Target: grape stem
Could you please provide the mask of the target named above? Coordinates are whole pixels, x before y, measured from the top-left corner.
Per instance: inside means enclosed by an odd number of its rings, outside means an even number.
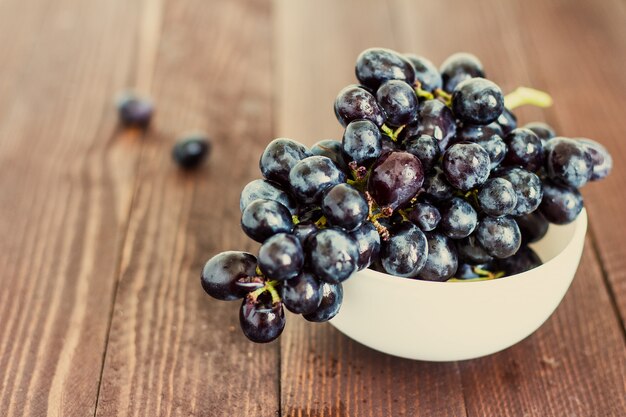
[[[436,88],[434,92],[435,93],[435,97],[442,100],[446,106],[450,107],[452,103],[452,95],[440,88]]]
[[[315,223],[315,224],[318,228],[322,228],[326,226],[327,222],[327,220],[325,216],[321,216]]]
[[[393,142],[397,142],[399,134],[401,133],[405,126],[406,125],[403,125],[396,129],[395,131],[391,128],[385,124],[381,125],[381,129],[386,135],[390,137]]]
[[[426,100],[430,100],[435,98],[435,96],[430,92],[421,88],[421,82],[418,80],[415,81],[414,87],[416,94],[419,98],[423,98]]]
[[[381,224],[378,220],[379,218],[390,217],[393,211],[388,207],[383,208],[382,210],[378,210],[378,207],[375,202],[371,195],[366,190],[365,194],[368,207],[369,211],[368,220],[372,223],[383,240],[386,241],[390,238],[390,234],[387,228]]]
[[[525,87],[518,87],[518,88],[504,97],[504,104],[507,109],[512,110],[523,105],[531,105],[544,108],[546,107],[550,107],[553,103],[552,97],[547,93],[536,89]]]
[[[465,279],[451,278],[446,282],[471,282],[491,280],[500,278],[504,276],[504,271],[492,272],[481,268],[475,265],[472,269],[479,277],[469,279]]]
[[[299,217],[296,215],[292,215],[292,221],[294,225],[296,225],[300,223]]]
[[[280,296],[278,292],[275,287],[280,282],[276,280],[267,281],[264,286],[248,294],[255,303],[259,296],[265,292],[269,292],[272,298],[272,303],[278,303],[282,301]]]

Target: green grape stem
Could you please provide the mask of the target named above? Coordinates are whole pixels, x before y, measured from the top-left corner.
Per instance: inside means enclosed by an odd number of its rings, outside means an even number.
[[[504,104],[507,109],[512,110],[523,105],[531,105],[544,108],[546,107],[550,107],[553,103],[552,97],[547,93],[536,89],[525,87],[518,87],[518,88],[504,97]]]
[[[275,287],[280,283],[276,280],[271,281],[267,281],[264,286],[250,293],[249,292],[249,296],[252,300],[256,302],[256,301],[260,295],[266,292],[269,292],[272,298],[272,302],[275,304],[281,302],[282,300],[278,292]]]
[[[384,133],[391,138],[393,142],[397,142],[399,134],[401,133],[405,126],[405,125],[401,126],[395,130],[394,130],[385,124],[384,123],[381,127],[382,132]]]
[[[440,88],[439,88],[435,90],[435,97],[442,100],[446,106],[450,107],[452,103],[452,95]]]

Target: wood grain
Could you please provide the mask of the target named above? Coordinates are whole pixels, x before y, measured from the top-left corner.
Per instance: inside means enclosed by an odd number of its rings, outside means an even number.
[[[140,8],[125,1],[87,2],[68,0],[62,2],[5,0],[0,3],[0,41],[2,45],[2,59],[0,63],[0,247],[0,324],[0,415],[93,415],[108,327],[119,250],[130,204],[138,148],[136,135],[115,136],[116,116],[111,104],[114,94],[127,83],[132,63],[134,27]]]
[[[431,415],[466,416],[457,364],[431,364],[394,358],[371,350],[347,338],[326,324],[313,324],[291,314],[285,332],[281,338],[281,397],[283,416],[402,416]],[[333,113],[332,106],[337,92],[346,85],[354,82],[354,61],[360,51],[372,46],[396,47],[389,10],[384,2],[370,1],[321,1],[313,2],[285,0],[277,3],[276,32],[276,65],[279,77],[277,104],[277,133],[311,144],[323,138],[341,138],[342,130]]]
[[[255,345],[247,341],[238,327],[238,302],[228,303],[212,300],[200,289],[199,276],[203,263],[211,256],[226,249],[246,249],[256,251],[239,229],[238,194],[247,181],[258,174],[258,156],[271,137],[271,100],[270,9],[267,1],[217,2],[168,0],[163,3],[161,12],[152,12],[152,16],[162,16],[161,27],[151,90],[159,106],[153,129],[145,139],[127,238],[123,251],[121,279],[117,293],[97,412],[99,416],[171,415],[234,416],[274,416],[278,414],[279,344]],[[170,150],[177,136],[190,128],[208,132],[213,139],[214,151],[207,166],[193,173],[182,173],[171,161]]]

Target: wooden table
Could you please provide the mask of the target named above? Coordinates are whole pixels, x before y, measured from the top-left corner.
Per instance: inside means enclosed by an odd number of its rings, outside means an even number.
[[[626,416],[626,366],[624,320],[626,316],[626,115],[626,4],[622,0],[338,1],[266,0],[218,1],[196,0],[0,0],[0,415],[135,416]],[[238,194],[245,183],[259,176],[257,158],[269,140],[284,135],[310,144],[322,138],[340,138],[341,130],[331,110],[336,91],[354,80],[353,63],[360,49],[379,45],[426,55],[438,64],[453,51],[468,50],[481,57],[489,75],[507,91],[524,84],[550,91],[557,105],[549,110],[522,109],[520,121],[546,120],[564,135],[593,137],[607,144],[617,163],[609,180],[583,188],[591,221],[584,254],[576,279],[556,313],[535,334],[508,350],[482,359],[453,363],[428,363],[398,359],[371,350],[348,339],[327,324],[316,325],[292,316],[280,341],[263,346],[246,342],[239,329],[236,304],[211,300],[200,289],[198,276],[205,259],[225,249],[257,250],[239,229]],[[159,109],[151,129],[145,134],[118,129],[112,97],[127,86],[153,96]],[[210,162],[198,172],[183,174],[171,163],[170,150],[177,136],[188,129],[206,130],[215,142]]]

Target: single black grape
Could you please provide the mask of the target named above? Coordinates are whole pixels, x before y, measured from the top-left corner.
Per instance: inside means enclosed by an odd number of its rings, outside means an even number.
[[[506,276],[509,276],[525,272],[542,265],[542,261],[534,251],[527,246],[522,246],[515,254],[510,257],[498,260],[498,268],[504,271]]]
[[[314,234],[318,231],[318,227],[312,222],[308,221],[302,221],[295,225],[292,232],[294,236],[295,236],[299,239],[300,243],[304,246],[308,238]]]
[[[371,48],[362,52],[357,58],[355,70],[356,76],[361,84],[375,90],[384,82],[390,80],[400,80],[412,85],[415,83],[415,70],[410,62],[400,54],[392,50],[383,48]]]
[[[343,228],[349,231],[358,228],[368,217],[369,211],[367,202],[362,194],[352,186],[344,183],[341,183],[334,186],[326,192],[321,204],[322,211],[331,225],[338,226]]]
[[[311,147],[310,151],[312,155],[324,156],[330,158],[337,167],[345,173],[349,173],[350,169],[344,158],[342,142],[336,140],[330,139],[326,139],[318,142]]]
[[[497,122],[503,130],[504,135],[510,133],[513,129],[517,128],[517,119],[513,112],[505,107],[503,110],[502,114],[498,117]]]
[[[427,174],[423,183],[424,193],[430,198],[436,201],[443,201],[453,196],[455,191],[453,187],[448,182],[445,174],[439,165],[435,165],[430,173]]]
[[[283,205],[275,201],[263,199],[257,199],[249,204],[242,213],[241,224],[243,230],[249,237],[258,242],[263,242],[268,238],[278,233],[284,232],[289,233],[293,227],[292,217],[288,209]]]
[[[243,300],[240,310],[240,324],[245,336],[252,341],[258,343],[267,343],[276,339],[282,332],[285,326],[286,321],[282,304],[263,300],[263,295],[256,300],[249,296]]]
[[[382,243],[380,258],[383,269],[389,274],[402,277],[415,277],[425,265],[428,254],[427,240],[423,232],[416,226],[409,222],[404,222],[395,226],[390,229],[390,238]]]
[[[417,202],[408,213],[407,218],[425,232],[434,230],[439,225],[441,218],[441,214],[438,208],[431,204],[424,202]]]
[[[591,178],[593,173],[593,161],[591,155],[587,152],[582,144],[572,139],[563,138],[551,146],[546,161],[546,165],[548,174],[551,179],[561,184],[577,188],[584,186]]]
[[[501,90],[496,84],[483,78],[471,78],[457,85],[454,91],[452,101],[452,110],[455,116],[462,121],[473,124],[488,124],[496,120],[502,114],[504,107],[504,98]]]
[[[549,223],[539,210],[515,218],[516,221],[520,229],[522,236],[522,244],[530,244],[538,241],[546,235],[549,227]]]
[[[284,305],[288,310],[296,314],[309,314],[315,312],[321,303],[322,297],[322,293],[320,290],[321,285],[312,273],[304,271],[294,278],[286,281],[282,284],[282,289],[281,298]]]
[[[284,233],[279,233],[268,238],[259,249],[258,265],[265,276],[273,280],[287,280],[295,277],[301,272],[305,258],[303,249],[301,244],[297,237],[293,235]]]
[[[131,92],[125,92],[117,99],[117,107],[120,123],[126,127],[135,127],[143,129],[148,128],[154,112],[154,105],[152,101],[146,98],[137,95]]]
[[[448,144],[455,134],[457,128],[454,116],[449,108],[441,101],[437,99],[423,101],[419,106],[418,117],[419,123],[408,124],[402,133],[404,138],[408,138],[421,135],[429,135],[434,137],[438,142],[441,153],[447,148]]]
[[[324,322],[330,320],[339,312],[343,299],[343,289],[341,283],[336,283],[322,282],[320,286],[321,300],[319,307],[312,313],[302,315],[307,320],[313,322]]]
[[[363,119],[369,120],[373,122],[378,126],[382,126],[386,119],[386,116],[382,108],[380,107],[373,94],[367,90],[357,85],[350,85],[341,90],[336,97],[334,105],[335,115],[343,127],[347,126],[351,121]]]
[[[504,137],[504,133],[502,128],[497,122],[493,122],[485,125],[468,124],[464,124],[457,129],[456,140],[458,142],[466,141],[471,142],[475,142],[489,138],[493,136]]]
[[[412,54],[405,54],[405,56],[414,67],[416,80],[420,82],[420,88],[427,91],[432,92],[437,89],[441,89],[443,85],[442,78],[436,66],[431,61],[426,58]]]
[[[483,185],[477,195],[477,201],[480,208],[483,212],[490,216],[497,217],[509,214],[514,210],[517,205],[517,195],[513,186],[509,181],[503,178],[491,178]]]
[[[578,141],[591,159],[593,164],[592,173],[590,179],[592,181],[600,180],[608,176],[613,166],[613,161],[611,155],[605,147],[599,143],[593,140],[585,138],[579,138]]]
[[[420,160],[411,153],[400,151],[386,153],[373,164],[367,187],[369,191],[379,206],[395,209],[411,200],[421,188],[424,180],[424,172]]]
[[[447,58],[442,64],[440,68],[440,72],[442,77],[444,90],[452,93],[458,84],[468,79],[475,77],[484,77],[485,75],[482,63],[480,61],[475,55],[467,53],[455,53]]]
[[[583,199],[581,194],[576,188],[558,185],[550,182],[545,182],[543,188],[544,192],[542,201],[539,207],[540,211],[549,222],[557,224],[567,224],[575,220],[583,207]]]
[[[377,100],[387,116],[386,123],[393,126],[402,126],[412,122],[417,119],[418,99],[415,91],[412,86],[403,81],[395,80],[391,80],[383,83],[378,89],[376,94]]]
[[[438,160],[441,154],[438,142],[433,136],[422,134],[424,135],[414,136],[405,140],[403,145],[406,151],[418,157],[422,164],[424,171],[428,173]]]
[[[291,169],[301,160],[311,155],[310,151],[303,145],[290,139],[282,138],[278,138],[269,143],[265,149],[259,161],[260,170],[265,178],[279,183],[285,185],[289,183],[289,174]]]
[[[467,263],[474,264],[479,264],[491,262],[493,259],[478,242],[475,233],[463,239],[457,240],[456,243],[457,253],[460,260]]]
[[[483,147],[477,144],[464,142],[455,144],[446,150],[443,156],[442,166],[448,182],[455,187],[463,191],[467,191],[484,183],[489,176],[490,168],[490,159],[488,154]]]
[[[543,166],[544,158],[544,154],[542,142],[534,132],[525,128],[517,128],[510,132],[505,138],[508,149],[504,163],[511,166],[518,166],[530,171],[536,171]]]
[[[262,199],[276,201],[287,207],[291,214],[296,214],[297,208],[295,203],[291,197],[282,189],[280,185],[269,180],[257,179],[247,184],[241,192],[240,201],[240,209],[242,213],[248,205],[255,200]]]
[[[181,167],[187,169],[192,169],[197,167],[206,159],[210,152],[211,148],[211,144],[208,138],[202,134],[194,134],[183,138],[176,143],[172,150],[172,156],[175,162]]]
[[[521,244],[521,233],[517,224],[513,218],[509,216],[501,217],[486,217],[481,220],[476,231],[476,237],[481,246],[485,249],[488,254],[497,258],[505,258],[510,256],[517,252]]]
[[[378,126],[369,120],[356,120],[349,123],[344,133],[342,141],[342,149],[347,157],[348,162],[354,161],[360,166],[367,164],[380,156],[382,151],[382,136]]]
[[[244,297],[247,292],[245,289],[237,285],[237,281],[249,277],[256,276],[257,259],[252,254],[239,251],[226,251],[218,254],[211,258],[204,266],[201,277],[201,283],[204,290],[211,296],[217,299],[229,301]]]
[[[381,243],[380,235],[372,223],[368,221],[364,221],[360,227],[350,233],[357,243],[358,247],[359,255],[357,263],[359,271],[366,268],[371,265],[370,264],[378,259],[380,251]]]
[[[556,133],[554,129],[546,123],[542,122],[530,122],[523,126],[523,127],[532,131],[537,135],[537,137],[543,141],[546,141],[555,137]]]
[[[536,210],[540,203],[543,196],[542,180],[536,174],[517,167],[511,167],[498,172],[498,176],[507,180],[513,185],[517,198],[517,203],[515,208],[510,214],[514,216],[519,216],[530,213]]]
[[[317,277],[326,282],[337,283],[347,279],[358,269],[359,250],[357,242],[343,230],[336,228],[327,228],[320,231],[308,239],[306,246],[309,265],[312,271]]]
[[[497,135],[493,135],[493,136],[485,138],[479,139],[475,142],[486,150],[489,156],[490,160],[490,169],[493,170],[499,166],[502,162],[506,156],[507,152],[507,145],[501,137]]]
[[[339,183],[345,182],[346,176],[329,158],[321,156],[312,156],[299,161],[291,170],[289,176],[289,182],[293,193],[300,202],[307,204],[318,202],[321,198],[325,190]]]
[[[473,209],[472,205],[463,199],[458,197],[454,197],[440,206],[441,218],[439,225],[440,232],[453,239],[461,239],[467,237],[473,232],[477,225],[478,220],[476,211]]]
[[[434,232],[427,232],[426,236],[428,244],[428,256],[424,266],[419,273],[418,278],[430,281],[445,281],[454,275],[458,266],[458,258],[455,246],[452,240],[442,234]]]

